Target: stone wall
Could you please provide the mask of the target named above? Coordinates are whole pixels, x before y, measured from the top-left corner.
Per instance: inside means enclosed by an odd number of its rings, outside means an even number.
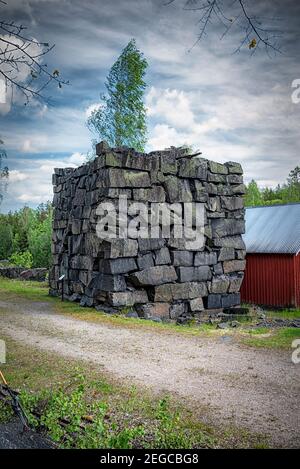
[[[178,148],[142,154],[128,148],[109,148],[104,141],[97,146],[97,159],[78,168],[56,169],[53,176],[54,192],[54,214],[52,246],[53,266],[50,271],[50,293],[56,295],[61,293],[62,284],[57,280],[64,273],[64,293],[70,300],[79,301],[82,306],[95,306],[99,309],[114,312],[129,306],[134,308],[140,317],[182,320],[192,316],[200,317],[205,314],[218,312],[240,305],[239,293],[245,266],[245,247],[241,235],[244,231],[244,220],[243,195],[245,190],[241,165],[231,162],[221,164],[201,158],[197,155],[187,155],[186,150]],[[120,196],[127,197],[129,206],[135,201],[155,204],[194,203],[204,206],[204,244],[191,243],[188,238],[174,238],[174,225],[168,238],[160,233],[156,238],[132,238],[105,240],[99,238],[96,231],[99,218],[98,206],[100,202],[112,202],[117,209]]]
[[[10,266],[5,267],[0,267],[0,276],[12,279],[17,279],[35,281],[45,281],[48,273],[48,269],[44,268],[37,268],[25,269],[24,267]]]

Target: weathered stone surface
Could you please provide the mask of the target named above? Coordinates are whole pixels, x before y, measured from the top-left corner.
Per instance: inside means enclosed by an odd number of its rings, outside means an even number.
[[[209,294],[204,300],[204,304],[206,309],[216,309],[221,308],[221,294]]]
[[[214,275],[222,275],[223,273],[223,264],[220,262],[219,262],[213,266],[213,269]]]
[[[95,234],[97,233],[87,233],[85,236],[85,244],[86,252],[92,257],[98,257],[100,251],[102,247],[102,240]],[[75,243],[75,247],[80,250],[80,247],[82,247],[82,244],[78,246],[79,242],[80,242],[84,241],[81,239],[83,236],[82,234]],[[74,244],[74,236],[73,238],[73,246]]]
[[[158,303],[150,303],[138,306],[138,312],[139,316],[147,319],[151,319],[154,317],[158,317],[164,319],[170,318],[169,317],[169,313],[170,307],[168,303],[160,303],[156,302]]]
[[[120,311],[116,308],[114,308],[108,305],[102,304],[95,306],[96,311],[103,313],[110,314],[116,314]]]
[[[205,283],[187,282],[188,283],[174,284],[166,284],[155,287],[155,301],[164,301],[169,302],[173,300],[177,300],[192,299],[201,296],[205,296],[207,293],[207,288]]]
[[[112,239],[111,241],[107,241],[103,243],[104,255],[105,258],[110,258],[112,259],[122,257],[133,257],[137,255],[138,251],[138,244],[137,240],[129,239]]]
[[[231,187],[232,193],[238,195],[244,195],[246,192],[246,186],[243,184],[238,184],[240,185],[232,186]]]
[[[211,279],[212,275],[210,267],[206,265],[201,265],[203,266],[195,267],[178,267],[177,272],[178,270],[178,277],[180,282],[206,281]]]
[[[209,290],[210,290],[210,293],[217,294],[222,293],[226,293],[228,289],[230,282],[228,278],[224,277],[220,277],[218,278],[214,278],[211,283]]]
[[[242,209],[244,205],[243,199],[239,197],[231,197],[221,196],[221,203],[222,207],[226,209],[231,211],[235,210]]]
[[[172,260],[172,264],[175,266],[192,266],[193,264],[194,255],[192,251],[172,251],[171,254]]]
[[[150,188],[140,189],[133,189],[133,196],[134,200],[148,202],[155,202],[160,203],[165,202],[166,198],[165,189],[161,186],[157,185]]]
[[[172,319],[176,319],[182,315],[186,313],[186,304],[182,302],[180,303],[173,303],[170,307],[170,318]]]
[[[103,187],[99,189],[99,197],[104,198],[104,197],[111,198],[118,198],[121,196],[125,196],[129,199],[131,199],[132,191],[131,189],[123,188],[122,189],[116,188]]]
[[[156,250],[164,246],[166,242],[166,240],[162,238],[151,238],[143,239],[139,238],[138,241],[139,250],[140,252],[147,251],[151,251]]]
[[[115,292],[109,292],[108,295],[108,299],[109,303],[113,306],[132,306],[136,304],[140,304],[147,303],[148,301],[148,296],[146,291],[144,290],[135,290],[137,291]]]
[[[196,251],[200,251],[204,249],[204,239],[200,236],[199,238],[197,237],[193,240],[182,238],[172,238],[172,237],[168,240],[168,244],[170,248],[181,250]]]
[[[23,280],[45,281],[47,273],[48,273],[48,269],[44,268],[39,268],[25,269],[22,267],[12,267],[8,266],[6,267],[0,267],[0,277],[4,277],[12,279],[16,279],[19,278]]]
[[[224,273],[229,273],[233,272],[244,271],[245,270],[246,262],[245,260],[234,260],[230,261],[225,261],[223,264]]]
[[[85,295],[84,294],[81,298],[80,302],[80,306],[85,307],[92,307],[94,304],[94,299]]]
[[[227,166],[229,173],[236,174],[243,174],[243,172],[242,168],[240,164],[235,162],[226,162],[225,165]]]
[[[238,293],[240,290],[243,279],[243,275],[238,276],[230,277],[230,280],[229,293]]]
[[[227,182],[226,176],[222,174],[220,174],[208,173],[207,178],[208,182],[223,184],[226,184]]]
[[[233,306],[237,306],[240,305],[240,294],[238,293],[234,293],[223,296],[222,295],[222,300],[221,305],[222,303],[222,308],[229,308]]]
[[[177,275],[174,267],[172,266],[160,265],[162,266],[155,266],[135,273],[130,276],[130,280],[136,285],[140,286],[147,285],[159,285],[177,280]]]
[[[101,259],[100,262],[100,271],[105,272],[103,273],[116,274],[127,273],[136,270],[137,268],[136,262],[134,258],[121,258],[117,259]]]
[[[231,184],[243,184],[243,177],[242,175],[230,174],[227,177],[227,182]]]
[[[92,161],[78,168],[56,170],[53,179],[54,185],[54,214],[52,244],[53,266],[50,271],[50,287],[53,294],[61,294],[61,285],[57,281],[60,274],[65,274],[65,298],[74,296],[85,305],[97,305],[115,312],[123,306],[146,305],[150,299],[147,316],[156,321],[169,318],[182,322],[199,315],[221,312],[223,304],[231,305],[226,309],[235,308],[243,275],[245,252],[245,247],[242,239],[244,214],[242,195],[245,189],[240,165],[229,162],[224,165],[199,158],[195,155],[188,156],[186,150],[173,148],[145,155],[127,147],[111,148],[104,142],[97,146],[98,156]],[[97,236],[101,214],[97,209],[100,202],[109,202],[105,220],[114,221],[114,214],[118,213],[115,236],[125,235],[124,227],[136,225],[140,231],[138,236],[129,230],[127,239],[117,238],[107,241],[105,236]],[[182,235],[176,235],[176,223],[188,212],[184,202],[196,202],[204,208],[204,215],[201,226],[195,237],[196,214],[194,205],[192,227]],[[170,216],[171,228],[166,222],[166,216],[155,217],[151,210],[157,203],[171,210]],[[130,216],[124,209],[118,214],[120,196],[126,196]],[[148,238],[144,239],[147,229],[143,233],[143,221],[147,223],[153,222],[151,235],[156,239]],[[144,203],[144,213],[135,211],[140,202]]]
[[[126,170],[117,168],[109,168],[103,171],[103,179],[107,186],[114,187],[125,187],[142,188],[151,186],[149,175],[147,172],[130,170]]]
[[[103,140],[99,143],[96,144],[96,155],[102,155],[102,153],[110,150],[110,148],[107,142]]]
[[[132,152],[128,152],[126,155],[126,152],[123,159],[123,163],[125,167],[135,169],[146,171],[151,171],[153,162],[151,158],[150,158],[146,155],[141,157],[139,154],[135,154]]]
[[[85,199],[85,195],[86,191],[83,189],[77,189],[73,201],[74,206],[83,205],[84,205]]]
[[[170,264],[171,262],[170,253],[168,248],[166,247],[162,247],[162,248],[156,251],[155,251],[154,255],[155,259],[155,264],[157,265]]]
[[[215,252],[197,252],[195,256],[194,266],[210,265],[213,265],[217,263],[217,253]]]
[[[137,258],[137,262],[139,270],[142,270],[147,269],[154,266],[153,254],[151,253],[147,253],[143,255],[141,255]]]
[[[87,256],[76,255],[70,259],[70,267],[74,269],[91,270],[93,269],[93,260],[91,257]]]
[[[200,202],[207,202],[209,192],[208,192],[206,187],[205,186],[206,183],[203,183],[197,180],[194,180],[194,192],[193,197],[195,201]],[[217,194],[217,191],[214,193]]]
[[[176,174],[177,172],[177,163],[175,155],[175,152],[162,152],[160,156],[160,169],[162,173],[167,174]]]
[[[235,250],[234,248],[230,248],[224,247],[222,248],[221,249],[218,258],[219,263],[221,261],[231,260],[235,259]]]
[[[184,180],[179,179],[175,176],[167,176],[164,182],[164,186],[166,191],[167,197],[168,202],[172,203],[183,202],[192,202],[193,198],[190,188],[189,181],[186,179],[182,179]]]
[[[218,238],[214,238],[214,245],[217,247],[225,247],[239,249],[245,250],[245,244],[241,236],[227,236],[229,237]]]
[[[228,168],[227,166],[213,161],[209,161],[209,170],[213,173],[221,174],[226,175],[228,174]]]
[[[220,199],[219,197],[209,197],[206,204],[207,210],[214,212],[219,212],[219,216],[224,216],[224,212],[220,213],[221,208]]]
[[[195,158],[186,158],[179,160],[179,176],[185,178],[197,179],[202,180],[207,180],[207,161],[200,158],[193,157]]]
[[[225,237],[239,234],[243,234],[245,231],[245,224],[244,220],[222,219],[213,219],[212,224],[213,236],[218,237]]]
[[[102,291],[108,291],[117,292],[126,290],[126,284],[124,276],[118,275],[112,275],[100,273],[93,278],[88,287],[93,290],[93,296],[97,297],[97,294]]]
[[[236,259],[243,260],[245,259],[246,255],[246,250],[235,250],[235,255]]]
[[[202,297],[198,297],[200,298],[195,298],[189,301],[190,308],[192,312],[196,312],[201,311],[204,309],[204,306]]]

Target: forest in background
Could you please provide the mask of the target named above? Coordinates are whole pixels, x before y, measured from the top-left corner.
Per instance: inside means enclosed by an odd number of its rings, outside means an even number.
[[[26,206],[17,211],[6,214],[0,214],[0,262],[5,259],[12,265],[18,265],[26,268],[35,267],[49,267],[51,260],[51,238],[52,216],[52,207],[50,202],[44,204],[40,204],[35,210]],[[260,189],[256,181],[252,180],[246,187],[245,206],[257,206],[281,204],[300,202],[300,166],[290,172],[287,182],[272,189],[268,188]]]

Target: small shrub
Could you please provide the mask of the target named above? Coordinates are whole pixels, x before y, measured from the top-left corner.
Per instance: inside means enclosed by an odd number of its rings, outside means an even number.
[[[13,265],[26,268],[31,268],[33,264],[33,260],[32,255],[29,251],[23,251],[25,252],[21,252],[13,253],[10,258],[10,261]]]

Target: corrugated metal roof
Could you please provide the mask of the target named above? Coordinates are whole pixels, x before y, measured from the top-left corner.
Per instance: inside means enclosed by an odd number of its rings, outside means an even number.
[[[246,232],[243,237],[245,242],[248,253],[273,253],[296,254],[300,253],[300,203],[294,204],[278,205],[246,208]]]

